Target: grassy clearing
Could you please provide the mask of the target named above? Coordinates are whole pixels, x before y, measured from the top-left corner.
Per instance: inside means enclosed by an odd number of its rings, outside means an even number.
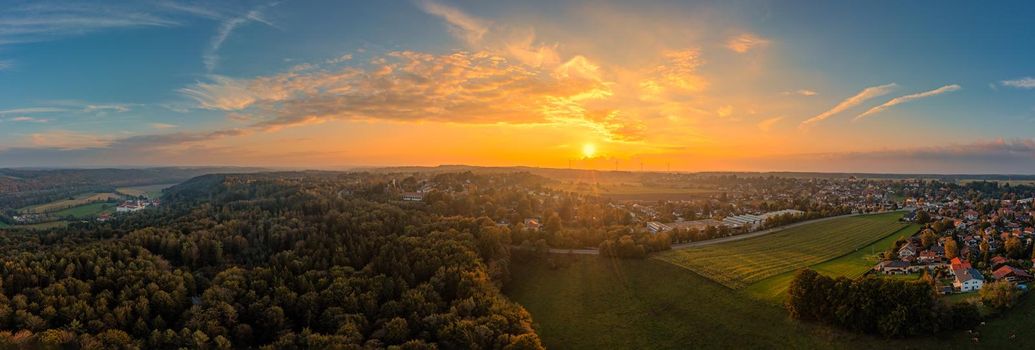
[[[94,203],[70,208],[58,211],[51,214],[55,217],[62,218],[70,216],[77,218],[92,218],[106,212],[111,213],[115,212],[116,204],[112,203],[101,203]]]
[[[688,269],[734,289],[740,289],[767,278],[808,266],[815,265],[859,250],[909,225],[897,221],[901,213],[880,214],[842,218],[795,227],[760,237],[690,249],[665,252],[653,257]]]
[[[161,193],[163,189],[176,185],[174,184],[158,184],[154,185],[126,187],[117,188],[115,192],[133,197],[144,196],[150,198],[156,198],[161,196]]]
[[[98,202],[121,199],[123,197],[116,193],[89,193],[73,197],[70,199],[67,198],[43,204],[28,207],[18,210],[24,213],[43,213],[52,212]]]
[[[840,257],[817,264],[808,266],[812,269],[828,276],[837,277],[841,276],[850,277],[857,277],[867,273],[878,261],[878,255],[893,245],[896,241],[910,236],[919,230],[920,225],[910,224],[865,247],[851,252]],[[788,286],[797,270],[794,270],[770,277],[750,285],[742,290],[745,294],[753,298],[779,304],[783,302]]]

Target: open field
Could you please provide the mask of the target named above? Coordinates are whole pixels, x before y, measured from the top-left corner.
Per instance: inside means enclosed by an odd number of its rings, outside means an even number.
[[[115,192],[133,197],[144,196],[150,198],[155,198],[160,197],[162,190],[175,185],[173,182],[169,184],[162,184],[117,188]]]
[[[94,203],[70,208],[58,211],[51,214],[55,217],[62,218],[70,216],[77,218],[86,218],[95,217],[105,212],[111,213],[115,212],[116,204],[110,203],[105,203]]]
[[[516,267],[508,295],[528,309],[533,316],[534,326],[549,349],[679,349],[704,348],[829,348],[822,339],[804,335],[816,328],[791,321],[778,307],[741,298],[722,286],[676,266],[655,260],[614,260],[594,256],[578,257],[571,266],[552,270],[540,262]]]
[[[87,204],[115,199],[120,199],[123,197],[116,193],[88,193],[69,199],[67,198],[43,204],[28,207],[20,209],[19,211],[25,213],[46,213],[70,208]]]
[[[731,288],[740,289],[766,278],[823,262],[860,250],[908,225],[897,221],[901,213],[882,214],[848,217],[795,227],[760,237],[684,250],[675,250],[661,253],[653,257],[688,269]]]
[[[965,331],[902,339],[889,339],[849,333],[819,325],[791,320],[780,306],[752,299],[741,293],[732,293],[725,287],[685,269],[656,260],[613,260],[596,256],[579,256],[571,266],[551,269],[539,262],[516,264],[506,294],[532,313],[533,324],[548,349],[677,349],[700,348],[759,348],[882,349],[887,348],[922,349],[1035,348],[1035,338],[1025,336],[1035,320],[1035,295],[1028,295],[1013,309],[975,329],[982,334],[976,344]]]
[[[910,224],[877,241],[866,247],[856,250],[837,258],[809,266],[812,269],[825,275],[836,277],[842,276],[849,277],[858,277],[870,270],[878,261],[877,255],[891,247],[896,241],[910,236],[919,230],[920,225]],[[753,298],[779,304],[783,302],[789,284],[797,270],[792,270],[754,283],[742,290],[747,295]]]

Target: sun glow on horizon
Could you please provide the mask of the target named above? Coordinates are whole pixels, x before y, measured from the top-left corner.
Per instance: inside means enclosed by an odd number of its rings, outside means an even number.
[[[583,145],[582,149],[582,153],[585,159],[586,158],[593,158],[596,154],[597,150],[595,145],[591,143],[587,143]]]

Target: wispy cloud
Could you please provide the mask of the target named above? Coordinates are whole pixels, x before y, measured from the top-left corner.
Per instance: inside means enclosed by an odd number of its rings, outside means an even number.
[[[2,71],[10,69],[15,66],[12,60],[0,60],[0,71]]]
[[[814,123],[822,121],[832,116],[862,103],[870,99],[884,95],[890,92],[898,86],[894,83],[870,87],[866,88],[855,95],[844,100],[832,108],[801,123],[800,127],[806,127]]]
[[[866,117],[883,111],[893,106],[912,101],[945,93],[956,91],[961,89],[960,85],[951,84],[933,90],[897,97],[881,105],[872,108],[854,118],[853,121],[857,121]]]
[[[66,36],[79,35],[102,30],[111,29],[137,27],[173,26],[179,24],[177,20],[152,13],[146,8],[130,4],[98,3],[84,3],[76,2],[66,3],[44,2],[34,2],[5,8],[0,16],[0,42],[14,43],[44,41]]]
[[[157,129],[164,129],[177,128],[178,126],[173,124],[161,123],[153,123],[149,125],[152,126],[150,127]]]
[[[471,16],[459,9],[429,0],[418,0],[417,4],[420,9],[427,13],[444,19],[450,26],[450,32],[455,36],[473,45],[479,43],[488,31],[490,23],[482,19]]]
[[[0,115],[22,114],[45,113],[49,113],[64,112],[69,110],[63,108],[47,107],[30,107],[26,108],[20,108],[4,110],[0,110]]]
[[[768,46],[770,41],[751,33],[744,33],[729,39],[725,46],[729,49],[737,53],[745,53],[756,48]]]
[[[1001,85],[1008,87],[1020,88],[1025,89],[1031,89],[1035,88],[1035,78],[1029,77],[1022,78],[1011,80],[1005,80],[1000,82]]]
[[[817,92],[812,90],[806,89],[798,89],[800,90],[790,91],[786,91],[782,94],[787,95],[791,95],[810,96],[814,96],[818,94]]]
[[[773,125],[786,118],[782,116],[778,116],[776,117],[770,118],[763,120],[756,125],[761,130],[767,132],[771,129]]]
[[[29,117],[30,116],[17,116],[19,117],[14,117],[6,119],[5,118],[6,121],[19,122],[24,122],[43,123],[47,123],[50,121],[49,119]]]
[[[237,28],[250,22],[257,22],[273,26],[272,23],[264,18],[262,11],[272,5],[264,5],[255,8],[242,15],[226,18],[221,23],[216,33],[211,39],[208,47],[203,54],[202,60],[208,72],[212,72],[215,68],[220,60],[219,51],[224,43]]]

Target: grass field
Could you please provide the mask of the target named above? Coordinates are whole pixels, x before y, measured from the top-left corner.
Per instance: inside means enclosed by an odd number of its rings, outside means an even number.
[[[539,262],[516,267],[508,295],[528,309],[533,317],[534,325],[548,349],[681,349],[704,348],[827,348],[822,337],[807,336],[815,327],[796,323],[788,318],[778,307],[741,298],[722,286],[676,266],[655,260],[613,260],[597,257],[580,257],[570,266],[552,271]]]
[[[117,188],[115,192],[134,197],[143,196],[150,198],[156,198],[161,196],[161,193],[163,189],[176,185],[174,184],[159,184],[155,185],[125,187]]]
[[[809,266],[812,269],[828,276],[837,277],[841,276],[850,277],[857,277],[863,275],[879,262],[877,255],[891,247],[896,241],[910,236],[919,230],[920,226],[915,224],[910,224],[877,241],[866,247],[851,252],[837,258]],[[789,284],[797,270],[792,270],[754,283],[742,290],[747,295],[753,298],[778,304],[783,302]]]
[[[897,221],[901,213],[880,214],[842,218],[795,227],[760,237],[690,249],[669,251],[654,256],[654,258],[675,264],[712,279],[730,288],[739,289],[773,276],[792,271],[802,267],[815,265],[860,250],[908,225]]]
[[[55,217],[63,218],[66,217],[71,216],[75,218],[88,218],[95,217],[105,212],[111,213],[115,212],[116,204],[110,203],[105,203],[94,203],[70,208],[58,211],[51,214]]]
[[[90,203],[122,198],[122,196],[116,193],[89,193],[77,196],[71,199],[63,199],[43,204],[28,207],[20,209],[19,211],[25,213],[43,213],[56,211],[84,205]]]
[[[513,277],[506,291],[508,297],[522,305],[532,314],[533,324],[548,349],[695,349],[699,348],[800,349],[972,349],[976,348],[1015,349],[1035,348],[1035,337],[1030,336],[1031,325],[1035,324],[1035,295],[1028,295],[1013,309],[975,329],[981,334],[977,343],[966,332],[954,332],[903,339],[886,339],[844,332],[819,325],[794,321],[779,306],[750,298],[685,269],[656,260],[612,260],[594,256],[577,257],[571,266],[552,270],[539,262],[515,264],[512,271]]]

